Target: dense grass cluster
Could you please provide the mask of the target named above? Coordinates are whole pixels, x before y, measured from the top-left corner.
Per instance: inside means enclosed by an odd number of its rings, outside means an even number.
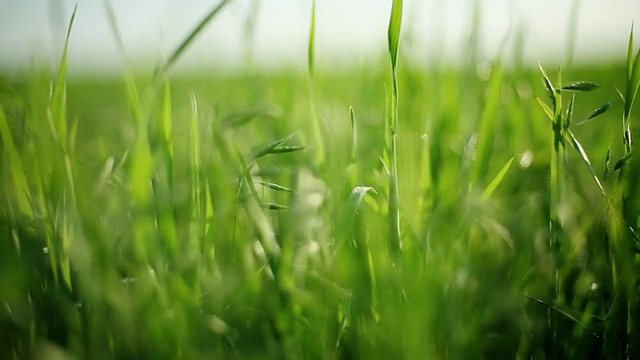
[[[395,0],[391,11],[388,41],[390,63],[336,74],[314,69],[314,10],[311,23],[308,74],[248,72],[233,76],[169,76],[172,64],[229,0],[214,9],[150,78],[125,72],[121,79],[93,81],[67,77],[66,49],[55,75],[45,71],[0,79],[0,358],[42,357],[107,359],[290,358],[434,359],[505,358],[640,358],[640,191],[640,162],[633,156],[634,102],[640,78],[631,36],[626,64],[609,64],[552,72],[496,62],[480,67],[472,57],[465,67],[423,69],[403,64],[399,49],[403,2]]]

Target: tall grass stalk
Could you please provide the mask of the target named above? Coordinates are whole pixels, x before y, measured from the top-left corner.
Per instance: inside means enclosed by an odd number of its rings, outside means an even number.
[[[55,245],[48,250],[57,255],[63,282],[70,289],[72,288],[71,279],[71,272],[68,254],[73,236],[73,220],[68,217],[68,210],[75,208],[75,195],[74,176],[72,166],[72,162],[75,140],[75,130],[78,123],[69,124],[67,113],[66,84],[67,78],[67,57],[68,45],[77,9],[76,4],[70,19],[58,73],[54,83],[47,115],[47,119],[51,136],[51,150],[54,155],[52,174],[49,191],[56,197],[54,208],[53,228],[60,231],[55,231],[61,233],[59,246]],[[52,267],[55,267],[56,261],[52,261]]]
[[[316,13],[316,0],[312,0],[312,5],[310,21],[308,48],[308,82],[310,101],[310,110],[312,130],[312,134],[314,141],[315,162],[318,167],[321,167],[325,159],[325,145],[322,133],[322,127],[321,120],[318,114],[316,94],[316,77],[315,54],[315,35]]]
[[[565,191],[564,172],[567,160],[566,148],[571,147],[576,151],[586,166],[599,191],[612,214],[615,215],[615,211],[605,190],[594,169],[584,148],[570,129],[571,124],[574,117],[575,97],[575,92],[585,92],[598,89],[600,85],[587,81],[580,81],[564,85],[558,80],[557,85],[554,87],[543,69],[539,66],[545,88],[552,104],[551,108],[539,99],[537,100],[552,123],[553,135],[553,142],[551,167],[550,202],[550,282],[553,286],[551,303],[546,303],[548,310],[548,325],[551,332],[550,351],[555,356],[562,356],[563,351],[562,346],[564,335],[559,334],[558,314],[567,318],[567,313],[559,310],[567,300],[560,294],[566,294],[567,290],[562,282],[567,276],[560,271],[570,265],[564,257],[567,252],[563,247],[572,245],[566,242],[569,237],[564,228],[564,221],[559,212],[561,208],[567,206],[564,202]],[[585,120],[581,121],[578,125],[588,122],[606,112],[612,103],[605,103],[593,111]],[[565,110],[561,96],[563,92],[574,92],[567,104]],[[578,321],[572,320],[585,329],[589,330],[585,325]]]
[[[392,85],[392,92],[390,114],[387,125],[390,129],[389,150],[390,171],[389,178],[389,198],[388,202],[389,206],[388,214],[389,220],[389,235],[390,247],[394,253],[398,254],[402,249],[402,241],[400,225],[400,214],[399,195],[398,176],[397,153],[398,119],[398,97],[397,64],[402,22],[403,0],[394,0],[392,6],[388,30],[388,49],[391,63]]]
[[[560,208],[563,204],[565,189],[565,170],[566,156],[565,141],[563,132],[565,127],[561,92],[555,88],[545,71],[539,66],[543,79],[543,83],[551,103],[551,109],[546,108],[547,115],[551,118],[551,122],[553,135],[550,168],[550,208],[549,229],[550,233],[549,248],[549,282],[552,287],[552,304],[557,304],[561,287],[560,266],[560,248],[563,237],[562,219],[560,217]],[[551,345],[553,349],[557,349],[557,313],[549,308],[548,313],[548,323],[551,333]],[[557,88],[561,88],[561,76],[559,71],[557,78]]]

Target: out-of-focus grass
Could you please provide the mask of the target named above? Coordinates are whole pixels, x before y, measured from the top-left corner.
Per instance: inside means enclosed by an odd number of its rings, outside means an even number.
[[[0,84],[0,232],[0,357],[18,359],[54,351],[64,358],[200,358],[205,356],[247,358],[579,358],[635,355],[634,327],[637,311],[637,240],[632,236],[637,227],[637,161],[633,160],[631,141],[621,141],[619,114],[623,114],[623,133],[633,130],[634,111],[629,104],[638,83],[634,65],[615,64],[563,69],[564,81],[588,80],[603,85],[597,91],[581,94],[570,106],[556,95],[558,120],[583,119],[609,100],[614,105],[593,121],[563,129],[555,139],[550,122],[534,97],[547,98],[538,71],[496,61],[486,69],[470,61],[464,69],[420,69],[398,60],[399,19],[392,16],[388,31],[392,71],[383,65],[337,73],[315,68],[311,26],[308,75],[286,71],[263,74],[170,76],[171,60],[150,79],[126,72],[122,78],[100,80],[66,79],[64,59],[56,76],[35,71],[25,78],[3,78]],[[197,28],[174,53],[180,55],[201,27]],[[553,150],[555,140],[578,151]],[[615,88],[624,89],[626,101],[619,101]]]

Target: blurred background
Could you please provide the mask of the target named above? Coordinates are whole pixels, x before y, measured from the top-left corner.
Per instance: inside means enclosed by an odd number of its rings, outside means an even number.
[[[480,29],[474,34],[480,59],[493,59],[498,53],[509,59],[515,49],[522,48],[522,58],[529,63],[559,61],[591,62],[624,57],[630,28],[635,16],[640,13],[640,1],[628,0],[485,0],[405,0],[403,51],[406,59],[427,64],[458,63],[468,55],[468,42],[472,29]],[[230,3],[182,58],[177,69],[184,71],[206,67],[229,70],[250,66],[267,69],[282,67],[305,67],[311,0],[235,0]],[[386,47],[386,29],[391,2],[387,0],[317,0],[317,60],[320,66],[347,66],[382,60]],[[210,9],[218,4],[218,0],[110,0],[122,35],[128,63],[139,67],[158,62],[172,50]],[[57,62],[75,0],[0,0],[0,67],[11,70],[28,68],[35,64]],[[104,1],[79,0],[76,20],[70,42],[69,62],[73,72],[117,72],[124,62],[119,51],[107,18]]]

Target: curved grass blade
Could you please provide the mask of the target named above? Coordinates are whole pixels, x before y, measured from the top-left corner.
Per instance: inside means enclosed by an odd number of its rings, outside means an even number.
[[[589,170],[601,193],[608,200],[607,195],[600,181],[597,176],[589,159],[584,149],[572,132],[568,129],[566,129],[566,133],[568,136],[570,141],[569,142],[572,146],[579,154]]]
[[[581,125],[594,119],[594,118],[599,116],[606,112],[611,106],[613,102],[607,102],[594,110],[586,119],[577,124],[577,125]]]
[[[123,57],[126,59],[125,53],[125,49],[124,44],[122,40],[122,37],[118,28],[116,19],[115,14],[111,5],[111,0],[105,0],[104,3],[105,9],[110,27],[112,31],[115,38],[118,49]]]
[[[251,109],[231,114],[225,117],[220,121],[223,126],[232,127],[238,127],[243,125],[259,117],[269,118],[271,119],[279,117],[278,111],[275,109]]]
[[[624,166],[633,158],[633,153],[631,152],[629,153],[621,158],[621,159],[617,161],[614,167],[614,171],[617,170],[621,169]]]
[[[198,24],[171,54],[168,59],[156,72],[156,76],[164,73],[169,70],[182,54],[188,47],[192,42],[203,30],[220,11],[228,4],[233,0],[222,0],[219,4],[212,9]]]
[[[0,105],[0,135],[2,140],[2,144],[7,154],[10,171],[13,182],[14,190],[18,203],[18,208],[22,214],[32,217],[33,213],[31,205],[31,195],[22,164],[19,153],[16,147],[1,104]]]
[[[363,186],[358,186],[353,188],[351,192],[347,203],[347,207],[350,211],[355,213],[360,205],[365,196],[369,193],[378,194],[373,187]]]
[[[633,53],[633,26],[632,26],[629,39],[627,59],[627,73],[626,92],[625,101],[624,118],[628,120],[640,85],[640,66],[638,63],[638,58],[640,55],[640,48],[634,58]]]
[[[55,133],[53,134],[65,151],[68,149],[68,137],[66,103],[66,95],[67,59],[68,45],[78,6],[76,3],[68,27],[58,73],[55,82],[51,98],[51,120],[53,123]]]
[[[555,306],[540,299],[526,295],[522,295],[532,301],[540,304],[545,306],[550,309],[564,316],[581,327],[585,330],[591,333],[594,337],[599,338],[597,334],[587,327],[574,316],[563,310]],[[594,318],[597,320],[602,320],[598,318]]]
[[[353,188],[349,196],[345,209],[345,214],[342,219],[342,223],[340,225],[340,229],[348,230],[346,233],[350,234],[352,229],[354,220],[357,214],[359,208],[366,195],[369,193],[377,194],[374,188],[366,186],[358,186]]]
[[[491,72],[483,99],[483,104],[480,117],[480,121],[475,151],[475,160],[472,167],[470,177],[471,182],[476,185],[482,182],[486,177],[487,169],[489,165],[493,151],[496,126],[499,116],[499,111],[501,102],[504,79],[502,68],[500,61],[496,61],[492,67]]]

